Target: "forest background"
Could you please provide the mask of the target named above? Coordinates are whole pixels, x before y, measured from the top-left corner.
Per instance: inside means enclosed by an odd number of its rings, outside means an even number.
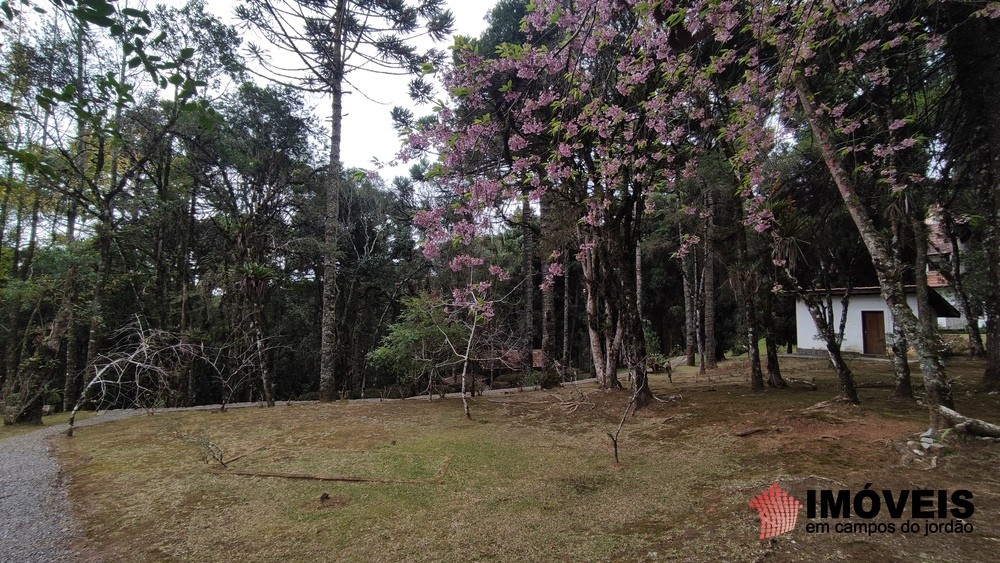
[[[793,344],[791,302],[805,300],[837,372],[842,400],[858,402],[853,376],[839,352],[843,329],[833,320],[850,288],[877,285],[896,319],[895,359],[916,355],[930,416],[953,402],[926,290],[930,223],[937,225],[952,250],[936,266],[950,282],[968,322],[968,354],[988,358],[982,384],[992,390],[1000,381],[1000,290],[997,183],[1000,173],[998,2],[767,2],[500,1],[479,37],[452,36],[453,21],[442,1],[245,2],[238,10],[239,27],[228,26],[195,0],[181,8],[140,9],[102,0],[2,3],[0,267],[1,390],[5,424],[38,421],[45,403],[69,410],[83,397],[98,397],[113,406],[177,406],[234,401],[408,395],[454,385],[546,385],[593,374],[604,389],[622,388],[618,368],[626,368],[635,405],[648,404],[647,367],[677,354],[709,371],[725,353],[748,353],[752,389],[783,385],[776,350]],[[351,80],[367,72],[405,73],[416,108],[390,112],[411,173],[387,181],[376,172],[342,167],[341,145],[366,142],[342,135],[343,95],[365,95]],[[897,360],[896,394],[913,398],[908,364]],[[309,111],[314,95],[330,102],[329,129]],[[905,286],[914,286],[922,303],[915,313],[905,303]],[[294,69],[269,55],[273,49],[290,51]],[[242,41],[250,29],[268,50]],[[769,368],[765,377],[757,342],[763,341]]]

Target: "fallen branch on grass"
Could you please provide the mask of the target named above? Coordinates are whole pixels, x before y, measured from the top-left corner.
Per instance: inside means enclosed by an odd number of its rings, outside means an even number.
[[[238,460],[265,449],[267,449],[263,447],[257,448],[244,453],[236,456],[223,463],[224,467],[231,463]]]
[[[947,421],[953,424],[955,429],[966,434],[983,437],[1000,438],[1000,426],[977,419],[966,417],[953,410],[943,406],[939,406],[938,411]]]
[[[217,470],[211,471],[212,474],[221,475],[229,475],[253,477],[266,477],[299,480],[309,480],[331,482],[388,484],[440,484],[450,465],[451,457],[447,457],[432,479],[391,479],[349,476],[322,475],[301,473],[267,472],[236,470]]]
[[[547,393],[547,396],[553,397],[557,402],[558,406],[562,408],[566,414],[570,414],[574,413],[582,406],[589,406],[591,410],[595,407],[594,403],[589,398],[589,396],[578,389],[576,389],[579,399],[577,400],[565,399],[561,396],[554,393]],[[550,403],[542,403],[546,404],[553,405]]]
[[[216,461],[226,469],[228,463],[245,456],[240,456],[228,462],[224,461],[224,450],[219,446],[207,438],[200,436],[192,436],[175,430],[170,433],[175,437],[183,441],[196,444],[204,448],[205,452],[205,457],[206,463],[211,459]]]
[[[744,437],[763,432],[779,432],[782,430],[777,427],[756,427],[732,433],[735,436],[740,437]]]
[[[665,398],[662,398],[658,396],[654,395],[653,399],[659,402],[664,403],[678,401],[683,399],[683,395],[672,395]]]
[[[812,390],[819,390],[816,384],[812,382],[808,381],[789,378],[787,378],[786,381],[790,386],[795,385],[800,385],[808,388]]]
[[[298,473],[264,472],[245,471],[235,470],[224,471],[220,470],[215,470],[210,472],[217,475],[229,475],[253,477],[268,477],[301,480],[310,480],[332,482],[366,483],[389,484],[436,484],[440,483],[436,479],[420,480],[388,479],[372,478],[349,476],[343,476],[321,475]]]
[[[434,479],[440,479],[445,476],[451,461],[451,457],[448,457],[436,473]]]

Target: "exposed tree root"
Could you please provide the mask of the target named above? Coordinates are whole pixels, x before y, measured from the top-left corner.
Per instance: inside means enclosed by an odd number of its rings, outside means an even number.
[[[789,387],[798,386],[802,386],[808,388],[812,390],[819,390],[815,383],[803,380],[794,379],[790,378],[786,378],[786,382],[788,383]]]
[[[812,412],[826,408],[838,406],[857,406],[851,400],[843,397],[835,397],[835,398],[817,403],[800,411],[800,412],[805,413]]]

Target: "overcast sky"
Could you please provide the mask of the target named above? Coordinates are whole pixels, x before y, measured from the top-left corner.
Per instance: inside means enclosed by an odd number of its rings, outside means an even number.
[[[373,157],[384,163],[392,160],[399,149],[400,141],[391,125],[390,110],[394,105],[412,106],[407,94],[407,84],[410,78],[367,74],[359,70],[349,76],[351,81],[370,98],[354,93],[345,96],[342,147],[341,157],[346,167],[371,168]],[[485,15],[494,6],[495,0],[446,0],[455,17],[454,34],[477,36],[486,28]],[[234,23],[232,1],[215,0],[207,3],[209,10],[218,15],[223,21]],[[324,131],[329,132],[329,97],[313,100]],[[403,164],[395,167],[381,170],[380,174],[388,182],[398,175],[405,175],[408,167]],[[429,112],[430,108],[414,109],[418,116],[423,112]],[[452,44],[448,41],[440,44],[438,48],[447,48]],[[170,0],[158,0],[172,4]],[[184,0],[175,0],[179,4]]]

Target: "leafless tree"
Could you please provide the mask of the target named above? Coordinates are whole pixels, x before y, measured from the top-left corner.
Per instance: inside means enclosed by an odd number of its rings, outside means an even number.
[[[216,364],[202,343],[194,341],[187,336],[147,327],[137,318],[135,322],[117,331],[114,336],[119,343],[107,353],[99,355],[89,368],[93,374],[76,403],[70,415],[68,435],[72,436],[76,414],[85,403],[92,402],[101,405],[113,404],[152,410],[167,403],[171,395],[178,393],[178,382],[184,382],[183,374],[198,362],[203,362],[217,372]]]

